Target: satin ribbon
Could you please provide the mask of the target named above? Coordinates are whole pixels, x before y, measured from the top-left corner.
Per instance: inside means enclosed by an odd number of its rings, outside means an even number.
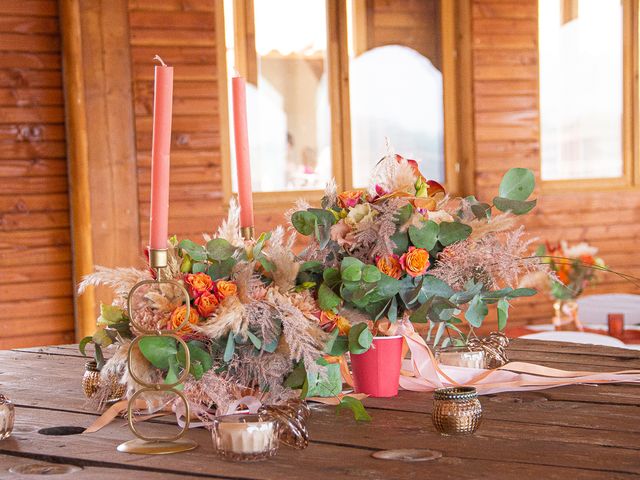
[[[479,394],[487,394],[512,391],[538,390],[568,385],[589,383],[594,384],[619,383],[640,383],[640,370],[627,370],[612,372],[574,371],[562,370],[524,362],[511,362],[496,369],[480,369],[442,365],[438,363],[423,338],[417,334],[410,323],[406,321],[401,321],[389,327],[389,334],[400,334],[405,338],[412,358],[404,361],[404,367],[400,379],[400,385],[403,389],[413,391],[432,391],[438,388],[463,385],[476,387]]]

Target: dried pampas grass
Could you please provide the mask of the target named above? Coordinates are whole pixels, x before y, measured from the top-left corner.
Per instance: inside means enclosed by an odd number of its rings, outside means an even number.
[[[239,248],[243,248],[245,244],[244,240],[241,234],[240,221],[240,207],[235,197],[231,197],[230,201],[227,219],[222,222],[216,233],[216,237],[227,240],[232,246]]]
[[[415,188],[416,176],[411,166],[404,157],[399,162],[394,154],[387,154],[375,167],[372,173],[369,188],[369,193],[375,196],[375,188],[378,184],[388,191],[393,192],[398,191],[411,192],[415,192]]]
[[[298,274],[300,265],[296,260],[293,251],[296,235],[292,234],[285,238],[285,232],[283,226],[278,226],[273,232],[271,237],[264,251],[266,255],[275,267],[275,271],[271,272],[275,285],[282,291],[287,291],[295,287],[297,274]]]
[[[80,283],[78,289],[79,294],[84,293],[89,286],[106,286],[111,288],[119,299],[125,299],[133,286],[140,281],[153,279],[149,270],[144,270],[133,268],[109,268],[101,266],[96,266],[95,272],[84,277]]]

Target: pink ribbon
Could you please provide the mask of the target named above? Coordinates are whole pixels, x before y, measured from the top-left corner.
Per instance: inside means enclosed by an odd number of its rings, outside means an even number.
[[[476,387],[479,394],[488,394],[509,391],[518,391],[537,390],[575,384],[636,383],[640,382],[640,370],[627,370],[612,372],[572,371],[562,370],[524,362],[511,362],[497,369],[480,369],[442,365],[438,363],[423,338],[416,332],[408,321],[401,321],[392,327],[396,334],[404,335],[412,358],[404,361],[404,367],[400,380],[400,385],[403,389],[413,391],[432,391],[438,388],[466,385]]]

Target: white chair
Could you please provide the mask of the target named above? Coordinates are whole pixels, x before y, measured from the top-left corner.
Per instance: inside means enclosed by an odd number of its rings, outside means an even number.
[[[628,294],[596,294],[578,298],[578,316],[582,324],[592,328],[598,326],[607,326],[607,315],[611,313],[619,313],[624,315],[625,323],[625,329],[640,323],[640,295]]]
[[[620,340],[613,337],[586,332],[572,331],[546,331],[525,335],[518,338],[529,339],[566,342],[607,346],[622,348],[627,348],[627,346]]]

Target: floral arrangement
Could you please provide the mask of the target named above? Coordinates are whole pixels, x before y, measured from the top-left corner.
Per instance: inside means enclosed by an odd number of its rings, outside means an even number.
[[[603,259],[597,256],[598,249],[583,241],[572,246],[564,240],[556,244],[547,243],[538,247],[536,254],[541,257],[544,262],[548,263],[550,269],[555,274],[555,278],[550,279],[549,284],[550,293],[555,300],[573,300],[580,296],[585,288],[596,281],[596,275],[598,270],[608,271]]]
[[[334,183],[328,186],[319,209],[300,201],[290,215],[291,226],[302,235],[310,237],[310,245],[301,255],[300,281],[314,286],[322,313],[320,326],[330,334],[330,354],[364,353],[372,343],[373,336],[385,331],[400,319],[429,325],[428,335],[436,345],[465,344],[488,315],[490,307],[495,305],[500,330],[506,325],[511,299],[534,295],[536,290],[518,287],[520,278],[526,274],[547,270],[538,258],[526,255],[531,241],[525,240],[523,228],[516,225],[516,216],[528,213],[536,205],[536,200],[530,200],[535,184],[533,173],[527,169],[515,168],[508,171],[500,184],[499,193],[489,205],[472,196],[451,199],[439,183],[424,178],[415,162],[396,155],[386,155],[375,168],[369,188],[338,193]]]
[[[298,281],[304,265],[293,253],[294,236],[279,228],[252,241],[244,241],[240,234],[238,208],[232,201],[228,220],[223,223],[214,237],[205,236],[205,244],[184,240],[170,239],[167,267],[159,270],[162,279],[175,281],[185,286],[189,295],[190,312],[187,325],[175,333],[188,345],[191,361],[189,378],[181,387],[194,412],[214,410],[224,412],[241,398],[251,394],[266,404],[281,404],[296,396],[331,396],[340,394],[342,387],[339,365],[324,360],[327,335],[320,327],[319,309],[309,284]],[[115,298],[111,305],[102,305],[97,332],[81,341],[80,349],[84,354],[87,343],[95,344],[96,360],[103,376],[116,374],[126,386],[129,398],[139,387],[127,371],[127,352],[131,341],[142,332],[136,332],[135,324],[150,330],[176,329],[184,323],[187,311],[183,290],[168,283],[151,283],[139,289],[131,300],[135,323],[128,317],[126,302],[130,291],[137,282],[154,278],[154,272],[146,269],[125,268],[117,269],[98,268],[96,272],[84,279],[79,287],[81,292],[90,285],[106,285],[114,289]],[[174,338],[166,336],[148,336],[140,339],[132,357],[134,371],[145,381],[175,383],[186,367],[184,347]],[[362,418],[361,403],[350,397],[342,406],[349,407]],[[109,347],[115,351],[105,363],[103,349]]]

